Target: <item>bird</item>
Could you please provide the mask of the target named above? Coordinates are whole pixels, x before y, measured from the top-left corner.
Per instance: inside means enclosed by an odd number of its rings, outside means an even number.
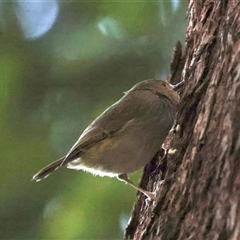
[[[39,181],[45,178],[54,171],[61,167],[89,172],[95,175],[113,177],[125,182],[151,199],[155,199],[155,193],[144,190],[133,183],[127,176],[136,171],[145,165],[151,160],[161,147],[173,124],[177,106],[180,100],[180,96],[176,90],[177,86],[172,85],[164,80],[148,79],[135,84],[131,89],[124,93],[123,97],[115,103],[109,107],[85,129],[68,153],[63,157],[46,166],[34,175],[32,180]]]

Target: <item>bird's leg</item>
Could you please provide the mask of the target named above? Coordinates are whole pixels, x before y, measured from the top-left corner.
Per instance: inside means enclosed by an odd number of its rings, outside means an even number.
[[[120,174],[119,176],[118,174],[118,179],[125,182],[126,183],[127,183],[134,188],[142,193],[146,196],[151,199],[156,199],[156,196],[154,192],[152,192],[146,191],[139,187],[135,185],[134,184],[130,179],[129,181],[127,174]]]

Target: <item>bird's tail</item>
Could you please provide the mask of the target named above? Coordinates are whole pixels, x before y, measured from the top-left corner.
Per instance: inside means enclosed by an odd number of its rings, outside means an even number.
[[[44,178],[45,178],[54,171],[56,170],[63,165],[65,165],[64,161],[65,157],[63,157],[50,164],[42,169],[37,173],[33,176],[32,180],[39,181],[43,179]]]

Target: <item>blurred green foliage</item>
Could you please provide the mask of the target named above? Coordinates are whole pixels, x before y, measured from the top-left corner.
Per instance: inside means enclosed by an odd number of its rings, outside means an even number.
[[[166,78],[169,73],[169,67],[175,42],[179,40],[184,41],[187,1],[146,1],[62,1],[28,2],[20,1],[0,3],[0,130],[0,141],[2,165],[0,172],[1,195],[0,200],[0,239],[122,239],[124,228],[130,215],[133,204],[136,199],[136,192],[130,187],[115,179],[95,177],[87,173],[61,169],[45,180],[38,183],[30,181],[31,177],[42,167],[67,153],[86,126],[107,107],[122,96],[122,92],[127,90],[135,83],[148,78]],[[132,178],[137,183],[141,171]]]

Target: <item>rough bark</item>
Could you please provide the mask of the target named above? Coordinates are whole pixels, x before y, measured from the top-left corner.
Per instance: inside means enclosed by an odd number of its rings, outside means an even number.
[[[152,161],[145,169],[141,185],[149,190],[156,191],[157,195],[156,201],[145,202],[145,197],[141,195],[134,207],[132,217],[126,230],[126,237],[133,239],[161,239],[165,240],[174,239],[223,239],[240,240],[240,234],[240,0],[197,0],[190,0],[188,14],[188,25],[186,37],[186,45],[183,70],[180,76],[186,81],[176,119],[180,127],[173,137],[172,147],[176,149],[175,153],[167,156],[167,160],[161,160],[160,171],[151,172],[156,162]],[[161,184],[163,177],[165,181]]]

